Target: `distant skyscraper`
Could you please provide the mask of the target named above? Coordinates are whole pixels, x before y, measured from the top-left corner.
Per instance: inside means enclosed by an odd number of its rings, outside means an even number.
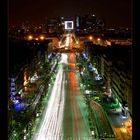
[[[75,24],[75,25],[78,29],[80,25],[80,17],[78,16],[77,15],[75,21],[76,19]]]
[[[75,15],[75,31],[81,33],[79,32],[83,33],[87,33],[94,32],[96,30],[101,29],[104,25],[104,23],[102,19],[98,18],[93,14],[91,15],[86,15],[82,17],[77,15],[76,17]]]
[[[75,32],[81,32],[83,26],[82,21],[82,17],[79,16],[75,16]]]

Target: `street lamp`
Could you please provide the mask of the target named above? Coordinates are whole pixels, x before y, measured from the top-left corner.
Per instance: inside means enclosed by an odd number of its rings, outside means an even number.
[[[91,36],[89,36],[89,40],[92,40],[94,38]]]
[[[41,38],[39,39],[44,40],[44,36],[43,35],[39,37]]]
[[[34,39],[38,41],[38,38]]]
[[[28,40],[32,40],[33,38],[32,34],[31,36],[30,34],[28,37]]]
[[[98,38],[97,37],[97,41],[100,41],[102,39]]]

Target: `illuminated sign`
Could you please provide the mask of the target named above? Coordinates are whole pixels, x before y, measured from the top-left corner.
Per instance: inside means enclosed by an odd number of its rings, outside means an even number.
[[[73,21],[65,21],[65,29],[67,30],[71,29],[69,30],[73,29]]]

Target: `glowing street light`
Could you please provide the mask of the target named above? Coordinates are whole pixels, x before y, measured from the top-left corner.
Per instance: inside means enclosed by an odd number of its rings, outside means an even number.
[[[102,39],[98,38],[97,41],[100,41]]]
[[[40,36],[40,39],[43,40],[44,40],[44,36]]]
[[[32,34],[31,36],[30,34],[28,37],[29,40],[32,40],[33,38]]]
[[[89,40],[92,40],[94,38],[91,36],[89,36]]]

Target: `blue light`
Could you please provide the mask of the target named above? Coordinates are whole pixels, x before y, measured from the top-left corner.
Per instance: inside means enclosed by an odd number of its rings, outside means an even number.
[[[52,55],[52,54],[51,52],[48,56],[49,59]]]
[[[12,101],[13,99],[14,101],[14,95],[12,93],[10,97]]]
[[[15,82],[15,78],[11,78],[11,82]]]
[[[83,53],[84,58],[87,59],[86,53]]]
[[[20,103],[19,100],[13,100],[14,104],[15,105]]]
[[[95,78],[95,80],[101,80],[102,79],[98,74]]]
[[[87,66],[91,69],[93,68],[91,63]]]
[[[23,103],[18,103],[14,104],[14,108],[17,112],[18,111],[27,107],[27,105]]]

